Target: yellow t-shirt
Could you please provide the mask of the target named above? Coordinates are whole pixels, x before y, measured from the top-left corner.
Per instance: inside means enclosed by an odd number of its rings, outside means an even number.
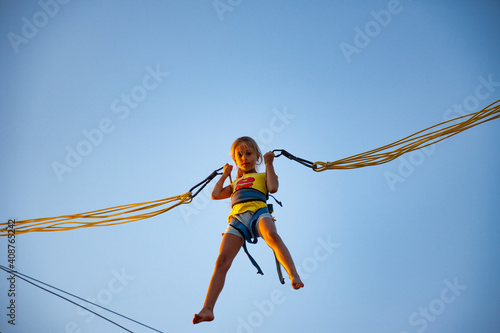
[[[255,189],[265,194],[269,193],[268,192],[267,187],[267,182],[266,173],[251,173],[245,175],[231,183],[232,188],[234,193],[241,188],[250,188]],[[229,222],[232,216],[243,213],[247,211],[255,212],[259,209],[267,206],[266,202],[258,201],[249,201],[234,205],[228,219]]]

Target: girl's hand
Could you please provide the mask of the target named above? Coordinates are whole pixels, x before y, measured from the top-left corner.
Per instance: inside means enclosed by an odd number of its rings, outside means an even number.
[[[223,173],[215,185],[213,190],[212,191],[211,198],[215,200],[226,199],[230,197],[232,193],[232,189],[231,185],[224,187],[224,183],[228,176],[230,178],[230,174],[233,168],[232,166],[226,163],[226,164],[223,168]]]
[[[264,159],[266,167],[267,184],[267,188],[270,193],[274,193],[277,192],[279,186],[278,177],[275,172],[274,169],[273,162],[275,157],[273,152],[271,151],[270,151],[264,155]]]
[[[264,159],[265,165],[268,165],[273,163],[274,159],[274,157],[275,157],[273,152],[271,151],[267,152],[264,156]]]
[[[233,166],[226,163],[223,169],[223,173],[222,177],[226,178],[229,177],[230,173],[232,172]]]

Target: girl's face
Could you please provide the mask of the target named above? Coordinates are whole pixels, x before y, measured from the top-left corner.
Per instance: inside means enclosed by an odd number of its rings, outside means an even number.
[[[245,145],[239,145],[235,150],[234,154],[234,158],[237,165],[244,173],[252,173],[256,172],[255,166],[258,158],[256,152],[252,149]]]

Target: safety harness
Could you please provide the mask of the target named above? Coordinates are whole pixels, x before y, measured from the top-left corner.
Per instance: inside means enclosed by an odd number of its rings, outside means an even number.
[[[233,216],[230,222],[230,226],[236,229],[244,239],[243,248],[249,259],[256,269],[258,274],[264,274],[258,264],[248,251],[246,244],[248,242],[255,245],[258,241],[257,236],[257,222],[262,214],[267,213],[273,214],[273,204],[267,204],[267,207],[259,208],[254,214],[250,222],[250,230],[241,222]],[[252,201],[261,201],[266,203],[269,195],[255,189],[249,188],[241,188],[234,192],[231,197],[232,206],[240,203]],[[285,284],[281,269],[281,265],[273,251],[275,258],[277,271],[280,283]],[[280,202],[273,197],[280,206],[282,206],[281,202]],[[255,237],[251,237],[252,233]]]

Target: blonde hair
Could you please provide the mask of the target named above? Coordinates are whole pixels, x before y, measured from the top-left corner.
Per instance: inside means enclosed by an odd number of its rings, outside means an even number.
[[[233,160],[236,164],[235,154],[237,147],[241,145],[252,150],[256,153],[257,157],[257,163],[255,164],[259,165],[262,163],[263,157],[259,147],[255,140],[252,138],[247,136],[243,136],[235,140],[232,145],[230,153]],[[243,174],[243,172],[238,168],[237,174],[237,178],[240,178]]]

